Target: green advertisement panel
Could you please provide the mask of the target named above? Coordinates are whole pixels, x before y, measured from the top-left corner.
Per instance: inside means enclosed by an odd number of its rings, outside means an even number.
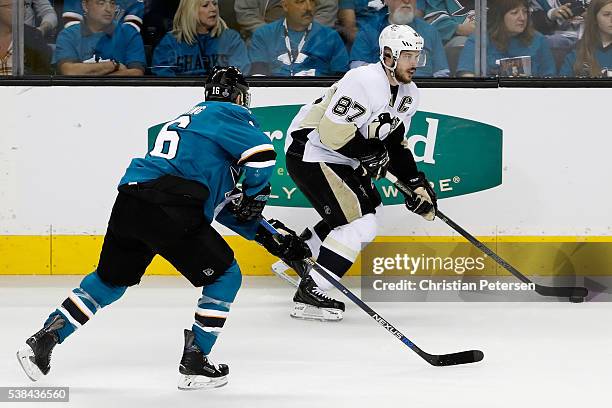
[[[414,155],[420,170],[424,171],[428,178],[434,185],[434,189],[439,198],[458,196],[492,188],[502,184],[502,130],[494,126],[471,120],[434,113],[418,111],[413,118],[407,137],[408,144]],[[301,105],[283,105],[281,106],[261,107],[252,109],[263,130],[271,139],[278,155],[276,169],[271,181],[272,193],[268,205],[288,207],[310,207],[309,203],[295,185],[285,168],[285,156],[283,152],[286,131]],[[402,195],[386,179],[376,182],[385,205],[403,203]],[[155,138],[163,123],[149,128],[148,143],[151,150]]]

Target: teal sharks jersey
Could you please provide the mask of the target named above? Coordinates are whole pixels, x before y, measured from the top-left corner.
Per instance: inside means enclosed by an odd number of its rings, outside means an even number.
[[[270,138],[262,132],[254,116],[247,108],[227,102],[204,102],[197,105],[188,112],[165,124],[158,134],[153,147],[144,158],[133,159],[119,184],[144,182],[156,179],[164,175],[172,175],[199,182],[209,189],[209,197],[204,206],[204,213],[209,222],[216,218],[237,183],[240,174],[244,174],[243,189],[247,195],[254,195],[267,185],[274,169],[276,156]],[[242,232],[219,220],[242,235]]]

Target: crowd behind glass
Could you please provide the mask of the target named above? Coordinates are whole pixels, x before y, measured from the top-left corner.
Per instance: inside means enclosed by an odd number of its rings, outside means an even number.
[[[389,24],[408,24],[425,39],[425,65],[417,70],[416,77],[474,77],[478,42],[475,5],[474,0],[120,0],[24,0],[24,74],[114,76],[204,76],[214,65],[235,65],[248,75],[275,76],[338,76],[351,68],[379,61],[378,34]],[[486,20],[486,47],[486,70],[480,76],[545,77],[612,77],[612,0],[488,0]],[[0,75],[11,75],[13,68],[13,25],[14,0],[0,0]]]

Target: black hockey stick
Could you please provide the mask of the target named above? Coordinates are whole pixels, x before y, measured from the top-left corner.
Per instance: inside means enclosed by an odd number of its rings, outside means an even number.
[[[477,350],[472,350],[448,354],[438,355],[430,354],[422,350],[407,338],[390,323],[383,318],[337,280],[332,277],[320,266],[310,258],[306,258],[304,261],[364,311],[385,329],[429,363],[435,366],[445,366],[465,364],[481,361],[484,357],[483,351]],[[264,219],[260,223],[270,232],[275,235],[280,233]]]
[[[584,300],[588,294],[588,289],[584,287],[555,287],[547,286],[535,283],[523,274],[469,233],[438,209],[435,214],[448,225],[475,246],[490,257],[501,266],[523,282],[528,284],[533,283],[535,287],[535,291],[542,296],[567,297],[573,302],[580,302]],[[387,173],[386,178],[394,184],[394,186],[408,196],[412,196],[414,193],[411,189],[391,174]]]

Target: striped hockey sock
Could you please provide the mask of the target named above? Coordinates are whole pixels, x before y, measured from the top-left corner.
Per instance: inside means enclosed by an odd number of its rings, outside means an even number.
[[[219,335],[222,331],[232,302],[233,302],[241,284],[241,273],[235,259],[230,268],[212,284],[204,287],[195,312],[195,321],[192,327],[192,330],[195,336],[195,343],[205,355],[209,354]]]
[[[76,330],[86,323],[94,316],[97,311],[119,299],[126,292],[127,287],[120,287],[108,285],[100,279],[99,275],[94,271],[85,277],[81,282],[79,287],[72,290],[68,296],[56,310],[51,313],[45,323],[50,322],[55,315],[61,315],[67,324],[58,331],[59,343],[61,343]]]

